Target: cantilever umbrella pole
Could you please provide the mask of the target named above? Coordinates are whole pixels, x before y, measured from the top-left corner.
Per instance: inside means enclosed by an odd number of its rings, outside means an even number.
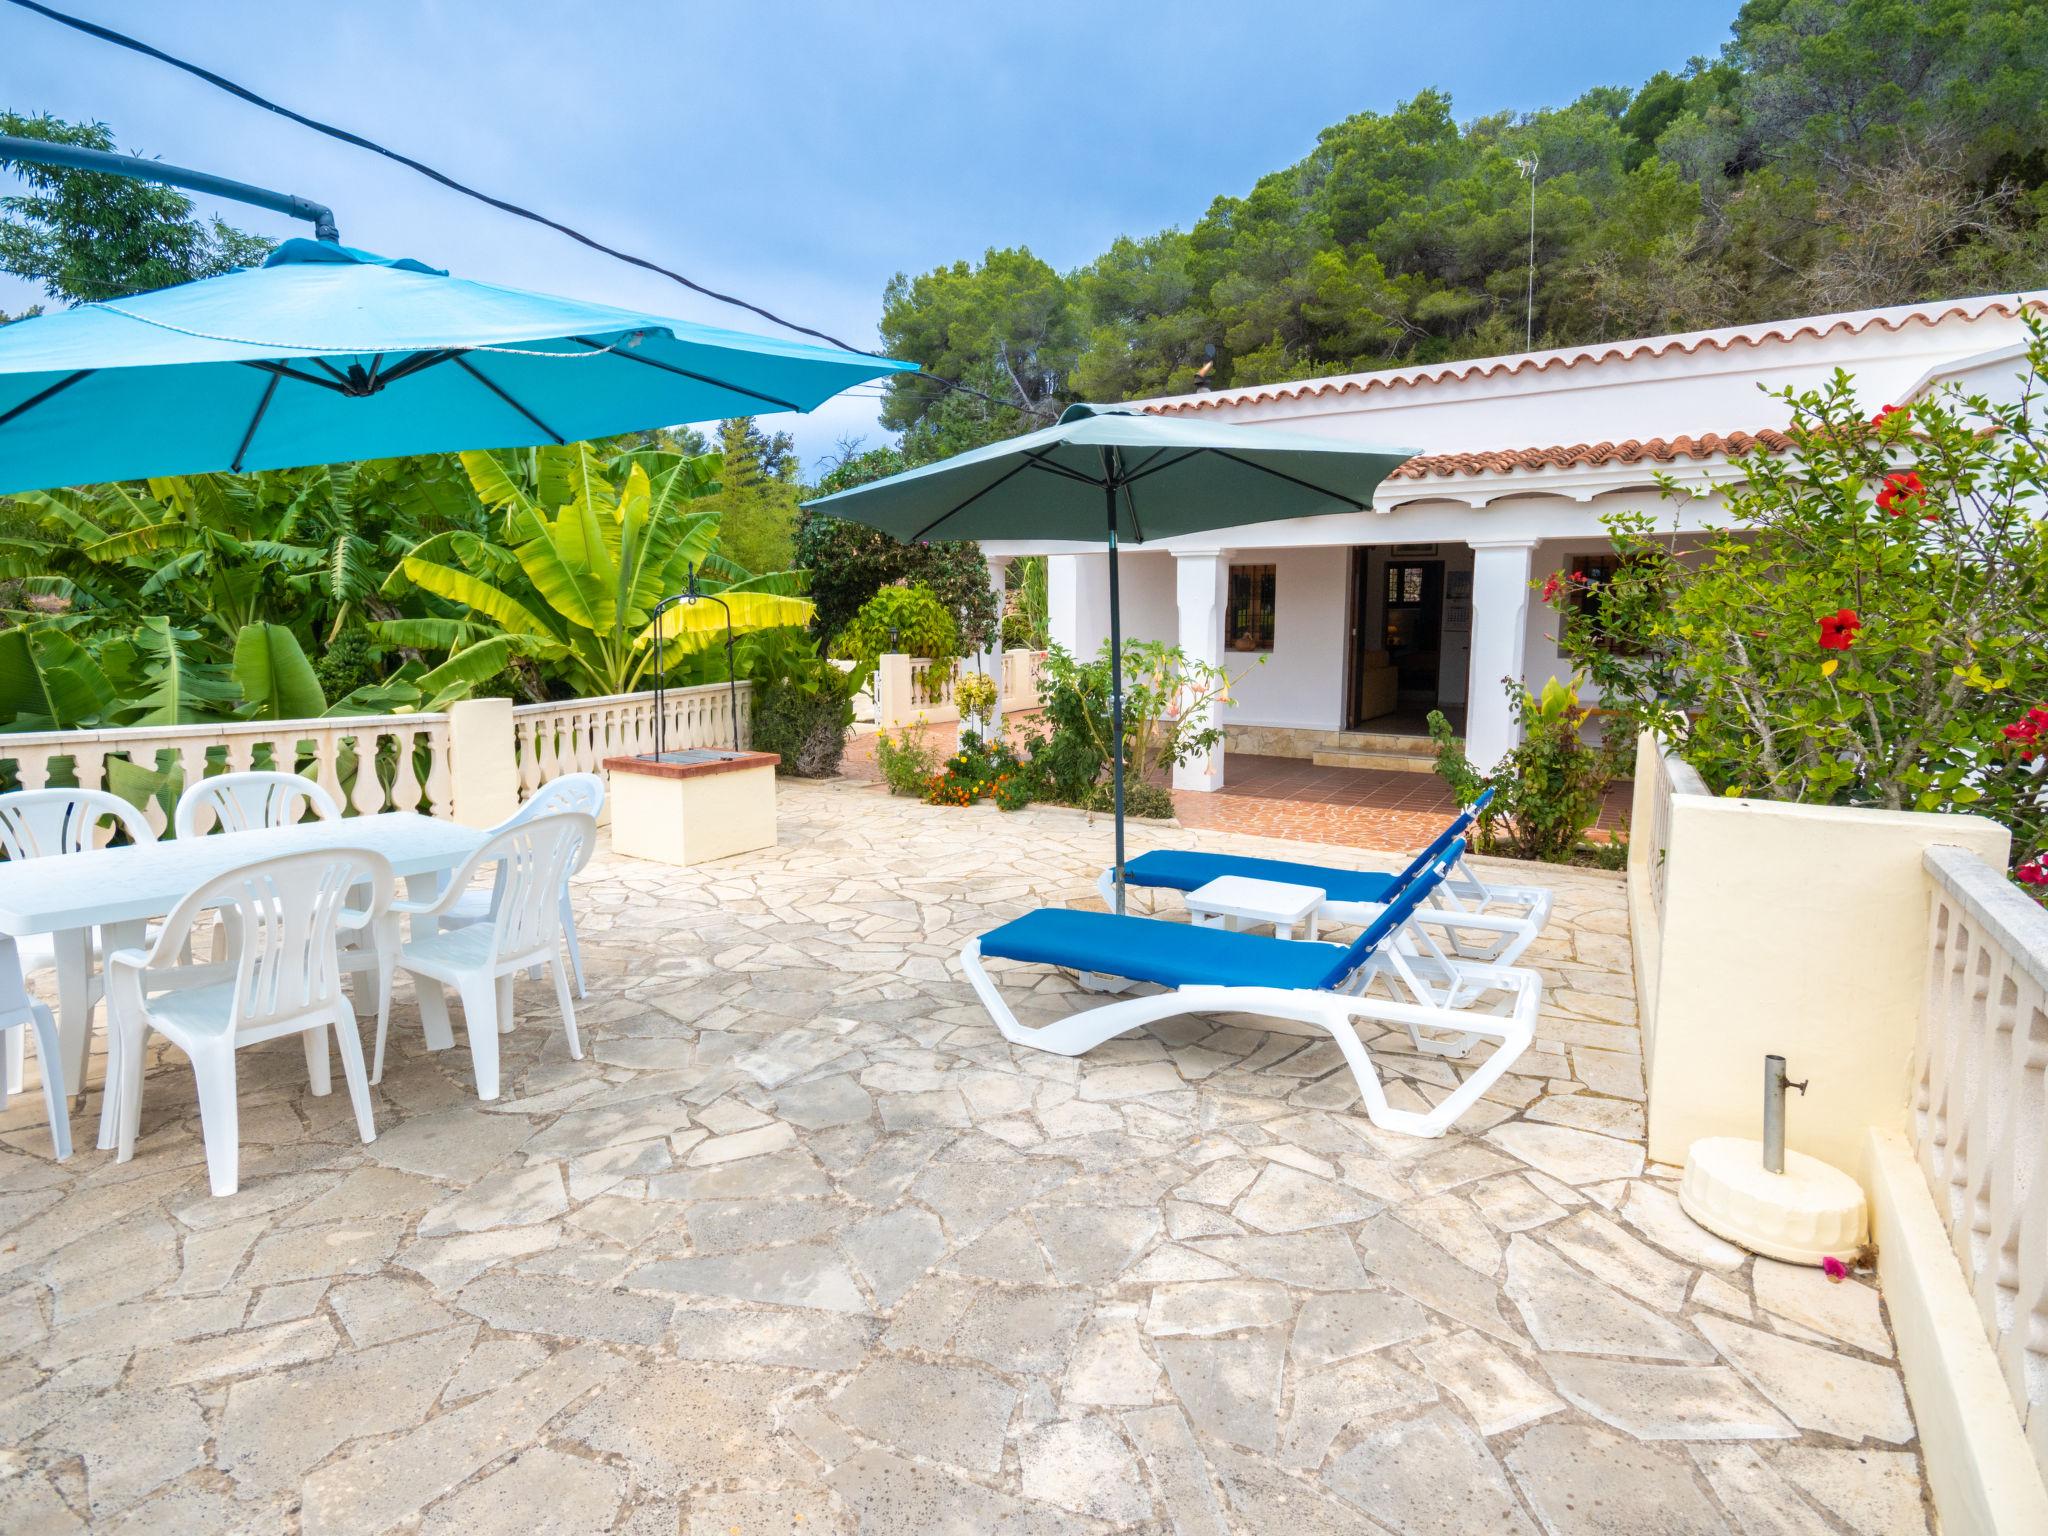
[[[1108,576],[1112,663],[1112,741],[1115,911],[1120,915],[1126,911],[1125,862],[1123,716],[1119,574],[1119,548],[1116,503],[1119,488],[1113,471],[1105,474],[1108,553]],[[1105,468],[1108,472],[1112,454],[1105,451]]]

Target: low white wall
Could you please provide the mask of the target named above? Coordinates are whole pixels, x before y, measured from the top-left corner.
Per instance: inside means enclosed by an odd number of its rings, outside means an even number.
[[[1858,1175],[1869,1128],[1904,1129],[1925,975],[1928,898],[1921,856],[1930,845],[1962,846],[2002,870],[2010,855],[2007,829],[1984,818],[1799,805],[1717,797],[1676,788],[1655,741],[1639,742],[1630,887],[1649,1093],[1650,1156],[1681,1164],[1692,1141],[1709,1135],[1759,1136],[1764,1056],[1784,1055],[1792,1078],[1812,1080],[1806,1095],[1792,1095],[1787,1113],[1787,1145]]]

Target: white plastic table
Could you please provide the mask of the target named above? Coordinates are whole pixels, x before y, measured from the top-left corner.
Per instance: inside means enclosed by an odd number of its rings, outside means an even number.
[[[0,934],[18,937],[50,932],[57,952],[58,1020],[67,1089],[77,1098],[82,1095],[90,1012],[87,996],[93,927],[100,928],[105,950],[142,945],[148,919],[165,916],[185,894],[212,877],[261,859],[326,848],[366,848],[386,856],[414,899],[437,895],[447,875],[484,842],[487,832],[410,812],[396,812],[283,827],[154,842],[36,859],[0,862]]]
[[[1297,926],[1306,925],[1305,939],[1318,938],[1317,913],[1327,899],[1325,891],[1314,887],[1235,876],[1222,876],[1187,894],[1186,903],[1194,924],[1215,927],[1241,927],[1247,923],[1272,925],[1278,938],[1291,939]]]

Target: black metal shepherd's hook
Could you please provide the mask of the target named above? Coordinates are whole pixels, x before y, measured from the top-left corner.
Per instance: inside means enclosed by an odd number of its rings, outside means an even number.
[[[742,751],[735,657],[735,639],[729,603],[715,594],[699,592],[696,565],[689,566],[685,590],[660,600],[653,611],[652,618],[657,649],[655,693],[655,757],[658,762],[663,755],[665,742],[664,682],[666,667],[663,634],[659,623],[665,610],[680,602],[686,606],[705,599],[718,604],[725,615],[725,644],[728,663],[729,702],[734,735],[733,748],[735,753]]]

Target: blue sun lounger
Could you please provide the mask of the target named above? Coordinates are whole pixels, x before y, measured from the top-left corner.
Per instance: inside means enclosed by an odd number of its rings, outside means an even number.
[[[1361,1092],[1368,1117],[1383,1129],[1423,1136],[1441,1136],[1528,1048],[1541,1000],[1541,980],[1534,971],[1450,956],[1415,918],[1460,859],[1465,845],[1454,837],[1427,867],[1375,915],[1351,945],[1289,940],[1136,916],[1068,909],[1035,910],[967,943],[962,952],[963,969],[1000,1032],[1011,1042],[1074,1057],[1132,1028],[1184,1013],[1247,1014],[1294,1020],[1324,1028],[1335,1039]],[[1417,1051],[1462,1057],[1484,1038],[1498,1044],[1457,1088],[1426,1112],[1392,1107],[1357,1027],[1360,1019],[1404,1028]],[[1001,996],[983,963],[993,958],[1078,972],[1085,987],[1113,977],[1172,989],[1162,993],[1124,998],[1036,1028],[1021,1024]],[[1384,983],[1384,996],[1369,992],[1376,980]]]
[[[1338,927],[1367,925],[1456,840],[1462,839],[1493,796],[1490,788],[1450,823],[1399,873],[1351,870],[1302,862],[1179,849],[1153,849],[1125,863],[1126,886],[1190,892],[1227,875],[1324,890],[1326,900],[1317,913],[1319,923]],[[1541,886],[1509,886],[1484,882],[1461,857],[1415,918],[1436,930],[1453,953],[1469,960],[1512,966],[1542,931],[1554,902],[1554,891]],[[1114,908],[1114,867],[1097,880],[1105,905]]]

